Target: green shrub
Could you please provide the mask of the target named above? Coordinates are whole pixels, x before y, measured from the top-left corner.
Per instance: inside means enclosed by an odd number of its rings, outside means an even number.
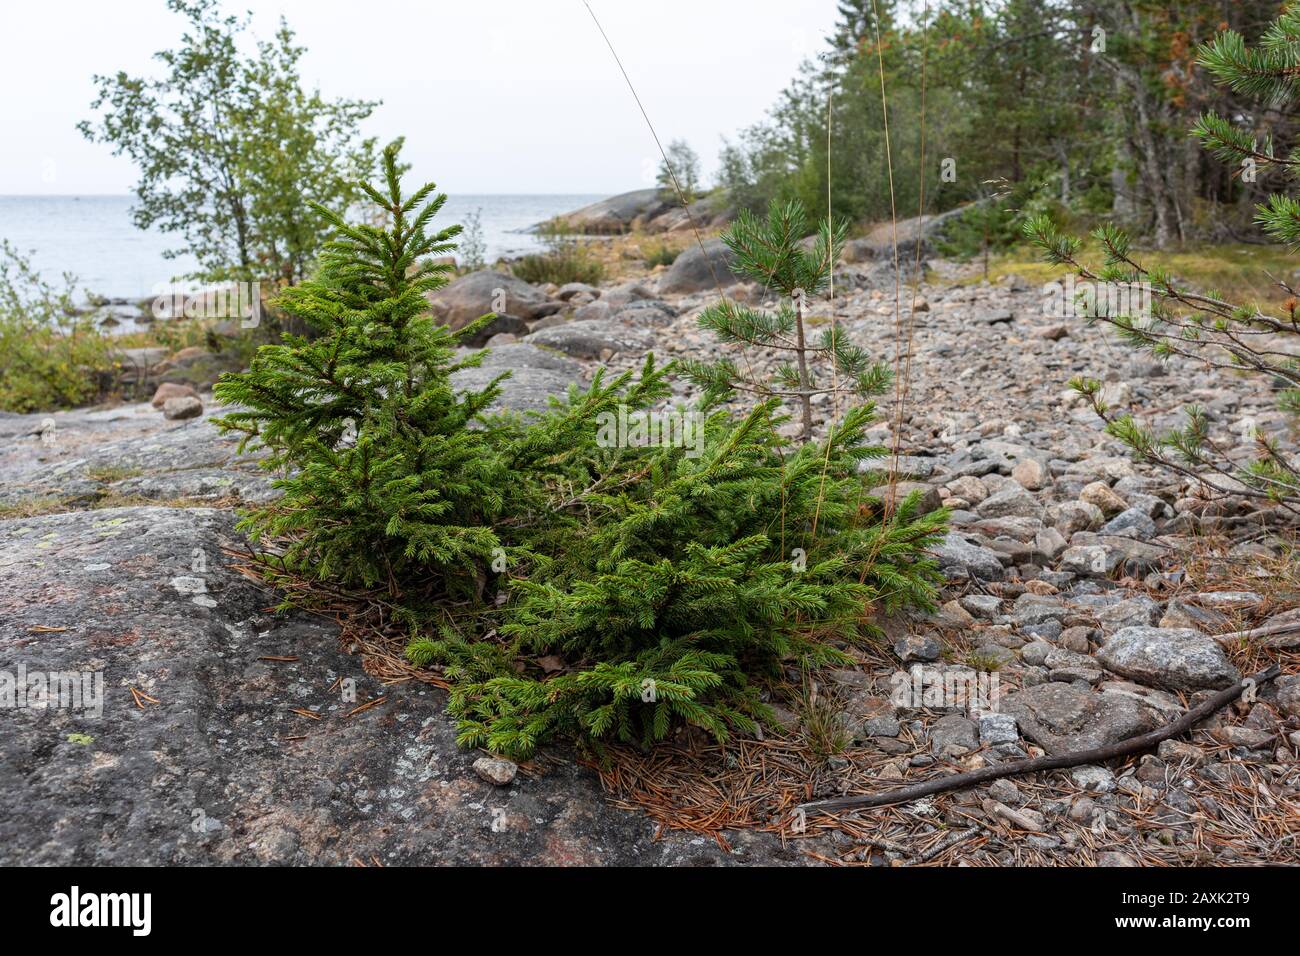
[[[84,404],[99,398],[114,369],[109,340],[97,330],[92,319],[77,312],[73,297],[75,278],[65,275],[62,287],[56,287],[42,278],[9,242],[0,242],[0,411],[35,412]]]
[[[248,372],[224,377],[215,389],[218,400],[243,407],[219,420],[219,427],[243,435],[242,448],[250,444],[268,449],[267,468],[287,470],[275,483],[285,494],[275,506],[252,513],[242,525],[256,537],[267,535],[288,539],[285,561],[318,577],[367,586],[383,584],[396,593],[402,581],[428,570],[436,591],[457,593],[473,583],[475,563],[486,566],[499,542],[489,526],[502,507],[505,475],[490,432],[468,427],[499,392],[495,380],[481,391],[455,395],[449,375],[482,359],[456,360],[459,335],[472,334],[481,323],[455,334],[432,321],[424,295],[446,284],[451,265],[426,261],[451,251],[459,226],[429,234],[428,226],[447,198],[426,186],[408,198],[401,194],[394,149],[384,153],[387,193],[365,185],[367,195],[387,213],[388,225],[348,224],[332,211],[320,209],[337,231],[324,250],[317,276],[280,294],[277,307],[313,328],[314,338],[285,334],[283,343],[259,348]]]
[[[644,260],[650,268],[661,266],[672,266],[681,252],[664,242],[660,242],[645,247]]]
[[[600,261],[594,258],[579,245],[574,244],[547,252],[526,255],[513,262],[510,267],[512,274],[525,281],[536,284],[554,283],[560,285],[577,282],[596,285],[602,281],[605,275],[605,267]]]
[[[456,227],[430,234],[428,225],[444,199],[426,187],[403,199],[392,154],[386,154],[387,192],[366,190],[389,213],[388,227],[352,226],[332,216],[336,231],[314,280],[282,294],[279,305],[316,328],[314,340],[293,336],[260,350],[249,372],[226,378],[217,397],[241,405],[221,425],[268,449],[284,497],[245,516],[244,526],[282,552],[267,564],[364,587],[382,586],[411,635],[408,654],[413,663],[443,667],[462,743],[523,757],[547,740],[567,737],[595,747],[609,740],[657,742],[684,721],[722,737],[751,730],[766,714],[759,680],[782,667],[847,662],[843,647],[871,636],[876,610],[929,602],[938,573],[921,553],[940,530],[942,514],[919,515],[913,498],[884,520],[864,497],[874,478],[858,474],[859,460],[884,452],[860,447],[873,412],[869,404],[848,413],[829,443],[785,448],[777,400],[764,401],[741,419],[713,404],[683,411],[675,440],[655,444],[609,433],[609,422],[656,410],[671,396],[669,372],[648,357],[641,369],[608,379],[602,373],[531,418],[487,412],[504,375],[480,390],[456,394],[451,373],[480,363],[483,352],[459,359],[456,334],[431,323],[424,294],[446,282],[447,266],[414,265],[449,251]]]
[[[592,465],[590,486],[566,504],[583,522],[557,535],[527,575],[510,580],[513,597],[500,618],[500,643],[488,653],[449,634],[413,643],[408,652],[417,663],[445,662],[462,681],[452,691],[452,713],[460,719],[460,742],[524,758],[542,741],[561,735],[596,745],[608,740],[649,744],[662,740],[681,722],[701,727],[720,740],[771,715],[753,678],[778,675],[783,662],[800,667],[853,663],[841,648],[870,638],[874,612],[929,602],[937,571],[918,555],[941,532],[943,514],[920,515],[914,495],[886,523],[866,515],[858,461],[884,451],[860,446],[873,412],[867,406],[850,413],[829,444],[807,444],[792,453],[782,448],[776,400],[768,400],[740,420],[721,410],[707,414],[700,457],[675,447],[626,454],[601,467],[590,448],[579,451]]]

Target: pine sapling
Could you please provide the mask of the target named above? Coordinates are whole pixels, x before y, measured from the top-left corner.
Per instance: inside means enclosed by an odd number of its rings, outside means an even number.
[[[805,445],[813,439],[813,397],[817,395],[869,397],[881,393],[890,382],[890,372],[884,365],[872,362],[864,350],[851,344],[833,323],[814,341],[807,329],[810,299],[827,290],[844,243],[847,226],[826,221],[821,224],[810,250],[802,246],[808,220],[802,203],[771,203],[765,221],[744,210],[721,238],[736,256],[733,271],[781,297],[777,311],[755,309],[725,298],[701,313],[699,324],[730,343],[788,353],[792,360],[781,364],[772,378],[760,378],[750,367],[742,370],[729,358],[713,363],[683,361],[682,371],[705,391],[710,400],[723,400],[736,391],[794,401],[800,412],[800,439]],[[831,380],[818,376],[814,362],[829,359]]]

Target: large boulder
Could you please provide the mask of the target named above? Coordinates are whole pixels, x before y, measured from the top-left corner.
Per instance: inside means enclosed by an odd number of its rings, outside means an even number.
[[[453,330],[457,330],[489,313],[504,314],[526,320],[534,320],[561,310],[564,303],[550,298],[538,288],[509,274],[492,270],[480,270],[457,279],[440,289],[431,292],[428,297],[432,311],[439,320]]]
[[[1131,626],[1123,628],[1107,639],[1096,656],[1109,670],[1142,683],[1174,690],[1192,691],[1202,689],[1227,687],[1241,679],[1241,675],[1228,659],[1222,648],[1215,639],[1193,628],[1164,628],[1148,626]]]
[[[625,324],[612,319],[595,319],[586,321],[574,321],[547,328],[529,335],[524,343],[557,350],[573,357],[591,360],[602,360],[616,353],[640,353],[650,350],[654,343],[653,335],[639,327]]]
[[[602,200],[558,217],[555,222],[568,231],[579,234],[598,235],[620,234],[630,231],[637,221],[671,208],[662,198],[659,188],[649,188],[625,193]]]
[[[1153,730],[1163,722],[1161,714],[1132,695],[1098,692],[1077,682],[1048,681],[1024,689],[1001,700],[999,710],[1015,718],[1024,736],[1041,746],[1048,754],[1059,754],[1109,745]]]
[[[551,396],[565,396],[570,385],[579,383],[582,369],[578,363],[561,354],[524,343],[492,347],[484,357],[481,366],[462,370],[452,374],[452,385],[459,390],[481,390],[504,371],[510,371],[510,377],[501,383],[501,396],[487,411],[511,410],[524,412],[547,410]]]
[[[731,269],[736,260],[733,252],[719,239],[708,239],[703,244],[703,248],[698,244],[693,244],[683,251],[659,280],[658,291],[661,295],[675,294],[682,295],[728,287],[740,281]]]

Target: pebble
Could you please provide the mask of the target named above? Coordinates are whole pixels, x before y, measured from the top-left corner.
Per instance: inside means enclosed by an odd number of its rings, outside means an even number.
[[[515,778],[519,767],[511,761],[502,758],[492,757],[480,757],[473,762],[473,769],[478,776],[485,781],[499,787],[509,786]]]

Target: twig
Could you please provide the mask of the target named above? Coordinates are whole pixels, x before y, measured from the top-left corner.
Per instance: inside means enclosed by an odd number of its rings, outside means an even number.
[[[977,825],[968,829],[954,832],[945,837],[932,847],[921,854],[919,858],[920,862],[927,862],[954,846],[984,832],[984,828]]]
[[[1214,639],[1221,643],[1228,643],[1238,640],[1248,640],[1260,637],[1272,636],[1300,631],[1300,620],[1292,622],[1265,626],[1252,629],[1242,630],[1215,635]]]
[[[1165,740],[1183,734],[1201,720],[1237,699],[1248,684],[1258,687],[1280,675],[1280,667],[1275,664],[1226,689],[1184,714],[1181,718],[1154,731],[1113,744],[1088,750],[1024,760],[934,779],[925,782],[880,793],[830,799],[802,804],[796,809],[808,813],[826,813],[846,809],[862,809],[909,801],[933,794],[965,788],[996,779],[1038,771],[1058,769],[1101,762],[1149,750]]]

